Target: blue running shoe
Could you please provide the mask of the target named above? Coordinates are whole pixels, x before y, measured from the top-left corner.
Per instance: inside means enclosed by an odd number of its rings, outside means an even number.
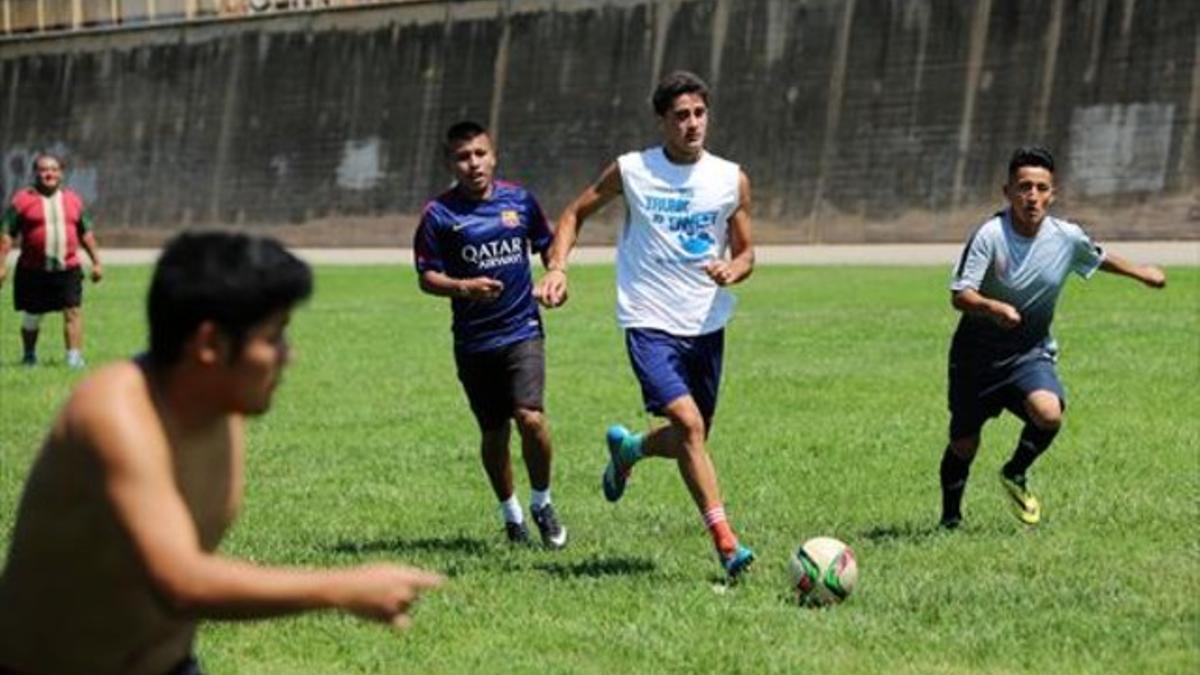
[[[606,467],[602,476],[602,485],[605,498],[612,503],[619,500],[624,492],[630,468],[624,465],[620,457],[621,448],[631,433],[626,428],[620,425],[611,425],[606,432],[606,442],[610,456],[610,460]]]
[[[727,557],[720,555],[720,561],[727,575],[731,580],[735,580],[744,572],[748,569],[755,558],[752,550],[745,546],[739,544],[733,554]]]

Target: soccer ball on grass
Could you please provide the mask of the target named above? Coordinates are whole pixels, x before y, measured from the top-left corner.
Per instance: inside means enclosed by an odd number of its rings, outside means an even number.
[[[816,537],[806,541],[793,553],[789,562],[790,577],[797,601],[802,605],[821,606],[836,604],[844,600],[852,593],[858,578],[858,568],[853,550],[841,541],[830,537]]]

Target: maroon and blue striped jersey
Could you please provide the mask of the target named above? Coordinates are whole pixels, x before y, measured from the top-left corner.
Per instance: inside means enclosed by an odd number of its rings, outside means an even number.
[[[438,271],[452,278],[463,279],[485,276],[500,280],[505,286],[496,301],[486,302],[463,298],[452,298],[453,330],[456,349],[470,353],[491,350],[543,335],[540,313],[532,294],[533,287],[529,256],[531,252],[542,253],[551,244],[552,232],[538,203],[530,192],[513,183],[496,181],[490,198],[480,201],[470,200],[451,188],[428,203],[414,237],[414,256],[417,272]]]

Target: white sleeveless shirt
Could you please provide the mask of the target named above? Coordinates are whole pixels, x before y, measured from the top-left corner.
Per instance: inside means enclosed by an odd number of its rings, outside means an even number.
[[[739,204],[739,166],[707,152],[694,164],[676,164],[669,161],[660,145],[643,151],[624,154],[618,160],[628,214],[617,246],[617,320],[622,328],[651,328],[682,336],[702,335],[722,328],[732,315],[735,298],[709,278],[702,265],[723,258],[727,246],[728,220]]]

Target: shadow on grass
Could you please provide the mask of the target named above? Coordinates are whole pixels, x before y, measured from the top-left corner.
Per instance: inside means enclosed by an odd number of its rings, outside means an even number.
[[[356,555],[384,552],[400,554],[422,552],[445,552],[463,555],[480,556],[487,554],[494,549],[493,545],[481,540],[459,535],[452,537],[441,537],[410,539],[396,538],[359,542],[343,540],[331,546],[322,547],[337,554]]]
[[[862,532],[859,536],[874,543],[883,544],[906,542],[915,542],[951,534],[951,532],[932,524],[919,524],[911,522],[907,523],[878,525]]]
[[[630,576],[638,574],[645,574],[655,570],[656,566],[649,560],[642,558],[618,557],[614,558],[595,558],[571,564],[553,563],[534,563],[534,568],[547,574],[560,578],[583,577],[597,578],[607,576]]]

